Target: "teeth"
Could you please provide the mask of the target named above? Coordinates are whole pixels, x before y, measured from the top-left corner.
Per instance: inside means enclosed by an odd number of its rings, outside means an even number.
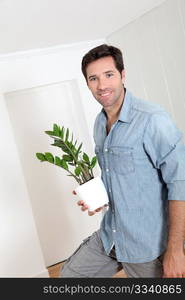
[[[106,96],[110,94],[111,93],[103,93],[105,94],[101,94],[101,96]]]

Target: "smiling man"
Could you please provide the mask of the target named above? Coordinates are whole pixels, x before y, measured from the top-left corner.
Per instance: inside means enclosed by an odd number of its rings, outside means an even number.
[[[115,66],[114,59],[110,56],[93,62],[87,66],[87,76],[88,86],[96,100],[105,108],[109,109],[109,110],[113,109],[115,105],[121,105],[123,101],[124,93],[123,85],[125,76],[124,70],[121,71],[121,73],[117,70]]]
[[[111,56],[100,58],[102,59],[93,62],[87,66],[87,78],[88,86],[96,100],[103,106],[107,114],[107,126],[108,132],[111,126],[117,118],[124,98],[124,89],[123,85],[125,77],[125,73],[122,69],[121,73],[117,70],[115,65],[114,60]]]
[[[102,173],[102,178],[109,197],[109,207],[105,213],[99,230],[86,239],[75,252],[66,262],[62,268],[62,277],[111,277],[119,270],[123,268],[128,277],[185,277],[185,257],[184,252],[185,230],[185,147],[182,141],[182,134],[171,119],[169,115],[161,106],[135,97],[125,87],[125,74],[122,53],[118,48],[104,44],[90,50],[82,59],[82,70],[88,86],[94,97],[102,106],[102,110],[95,119],[94,132],[95,150]],[[83,201],[79,201],[82,211],[87,211],[88,207]],[[93,215],[102,210],[102,207],[88,214]]]

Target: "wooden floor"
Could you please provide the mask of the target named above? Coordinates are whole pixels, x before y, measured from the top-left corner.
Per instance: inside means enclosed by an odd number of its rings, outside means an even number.
[[[49,277],[52,278],[58,278],[59,276],[60,269],[62,265],[62,263],[57,263],[59,264],[56,264],[52,266],[47,268],[49,273]]]
[[[59,263],[47,268],[49,273],[49,277],[52,278],[58,278],[59,276],[60,269],[62,265],[62,263]],[[125,273],[122,270],[120,271],[113,276],[115,278],[125,278],[127,277]]]

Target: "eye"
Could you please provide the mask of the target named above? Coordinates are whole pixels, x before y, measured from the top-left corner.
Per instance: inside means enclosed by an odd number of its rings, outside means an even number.
[[[95,81],[96,79],[96,77],[93,77],[89,78],[89,81]]]
[[[108,78],[112,77],[113,75],[113,73],[107,73],[106,76]]]

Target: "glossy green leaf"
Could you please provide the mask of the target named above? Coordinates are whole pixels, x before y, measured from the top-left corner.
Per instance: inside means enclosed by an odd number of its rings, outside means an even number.
[[[62,135],[60,135],[63,140],[64,136],[64,127],[62,125],[61,134]]]
[[[63,158],[61,161],[61,167],[65,169],[66,170],[68,170],[68,166],[65,160]]]
[[[73,161],[73,157],[69,155],[63,155],[63,159],[66,161],[71,162]]]
[[[69,129],[67,128],[65,140],[67,142],[68,141],[69,133]]]
[[[57,156],[55,156],[55,165],[60,166],[61,166],[61,159]]]
[[[36,157],[41,161],[47,161],[47,160],[44,154],[42,153],[36,153]]]
[[[72,132],[71,139],[71,143],[73,143],[73,134]]]
[[[81,143],[77,150],[76,154],[77,158],[79,153],[80,153],[80,149],[82,148],[82,143]]]
[[[48,152],[47,153],[46,151],[45,156],[48,162],[53,163],[54,163],[54,158],[52,154]]]
[[[91,169],[94,168],[97,162],[97,158],[98,157],[94,156],[91,161]]]
[[[83,160],[88,164],[90,164],[90,160],[88,155],[84,152],[83,155]]]
[[[78,165],[75,169],[75,175],[78,176],[79,176],[81,172],[81,169]]]
[[[54,123],[53,128],[54,135],[59,136],[60,136],[60,128],[56,123],[55,125]]]
[[[51,136],[55,135],[54,134],[54,132],[52,131],[45,131],[45,133]]]

